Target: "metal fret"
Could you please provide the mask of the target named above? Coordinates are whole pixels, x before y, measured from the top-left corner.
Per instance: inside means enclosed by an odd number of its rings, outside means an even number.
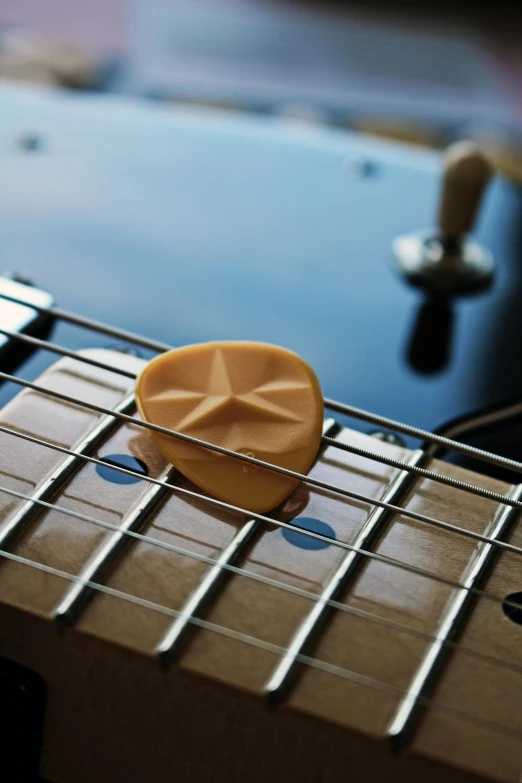
[[[491,543],[481,545],[469,564],[461,587],[456,589],[450,597],[443,614],[435,640],[429,646],[387,730],[387,735],[393,746],[400,748],[410,742],[429,694],[436,682],[450,648],[449,644],[464,626],[468,615],[476,599],[475,591],[487,576],[493,565],[498,554],[497,548]],[[519,513],[518,509],[504,506],[498,513],[492,524],[490,537],[493,541],[506,538]],[[522,485],[517,485],[508,495],[519,500],[522,496]]]
[[[219,590],[228,572],[227,567],[234,564],[245,551],[253,538],[263,528],[263,522],[256,518],[248,521],[243,525],[204,577],[194,592],[189,598],[182,609],[180,615],[176,620],[155,649],[155,653],[161,665],[166,665],[178,655],[186,638],[187,633],[190,627],[190,617],[202,614]],[[326,419],[323,426],[323,435],[332,434],[338,429],[338,423],[332,419]]]
[[[359,563],[375,554],[364,550],[370,548],[392,514],[400,511],[390,506],[389,501],[400,503],[403,494],[419,475],[505,504],[487,529],[487,536],[477,535],[452,525],[422,515],[406,514],[412,518],[466,535],[482,543],[465,571],[461,583],[453,583],[454,590],[442,613],[438,629],[429,637],[427,649],[405,693],[383,683],[376,686],[390,693],[395,692],[401,703],[388,729],[389,739],[396,745],[406,744],[416,729],[422,710],[430,705],[458,713],[444,705],[438,705],[429,697],[450,649],[467,649],[459,644],[459,633],[464,626],[477,596],[486,593],[479,590],[501,547],[522,553],[504,542],[522,504],[522,485],[514,489],[506,498],[448,477],[433,475],[419,467],[433,451],[417,452],[422,457],[417,464],[413,456],[406,464],[387,457],[383,458],[371,451],[346,445],[346,450],[393,466],[409,477],[399,484],[398,494],[388,494],[401,474],[395,477],[381,499],[384,503],[372,510],[353,547],[347,547],[340,566],[321,594],[306,596],[317,604],[300,628],[301,633],[308,620],[309,631],[294,652],[236,633],[199,619],[222,585],[223,577],[244,554],[253,537],[263,524],[262,518],[250,519],[215,561],[208,562],[206,574],[181,611],[168,610],[131,595],[119,593],[96,583],[113,563],[131,534],[138,529],[156,504],[174,487],[167,487],[172,475],[166,470],[160,477],[160,481],[150,486],[119,527],[110,531],[110,541],[96,553],[92,562],[76,577],[8,553],[0,552],[6,558],[70,580],[73,584],[54,612],[56,621],[75,622],[91,594],[100,591],[166,614],[173,626],[156,651],[161,662],[168,662],[181,648],[186,629],[192,626],[207,628],[282,655],[281,667],[292,654],[291,663],[280,689],[274,691],[273,700],[284,698],[301,664],[308,664],[375,688],[370,679],[307,657],[305,648],[313,642],[329,612],[344,606],[333,599],[340,596],[355,575]],[[43,498],[53,499],[56,490],[73,475],[85,458],[118,424],[118,410],[124,414],[119,421],[125,421],[125,407],[116,406],[114,413],[98,408],[103,418],[86,437],[90,437],[106,419],[111,423],[95,443],[83,446],[84,438],[75,446],[78,453],[69,455],[33,496],[24,498],[24,505],[0,533],[0,547],[7,546],[35,515]],[[451,441],[448,437],[424,433],[432,443],[466,453],[495,464],[508,466],[522,473],[522,464]],[[345,414],[417,437],[423,431],[325,399],[326,406]],[[97,331],[161,350],[169,347],[99,324]],[[57,309],[41,307],[40,311],[87,328],[93,328],[89,319],[78,318]],[[45,348],[44,341],[0,329],[0,345],[3,335],[25,342],[35,348]],[[85,364],[119,373],[119,369],[90,358],[82,358]],[[50,350],[73,359],[79,358],[73,352],[51,344]],[[479,723],[480,719],[463,713],[463,717]],[[332,487],[349,497],[357,494]],[[443,581],[437,575],[426,572],[425,576]],[[393,562],[400,568],[410,570],[407,565]],[[8,530],[24,510],[14,529]],[[131,378],[132,374],[124,369],[121,374]],[[166,645],[169,635],[173,638],[172,646]],[[515,665],[499,660],[494,663]],[[323,441],[323,446],[336,444]]]
[[[119,419],[109,413],[101,418],[98,422],[76,445],[74,449],[75,454],[69,454],[34,492],[30,501],[25,502],[0,530],[0,550],[9,547],[15,537],[19,535],[40,511],[40,507],[32,500],[49,500],[84,463],[82,456],[90,454],[119,424]],[[135,401],[134,392],[126,395],[114,408],[114,412],[120,414],[127,414],[134,409]]]
[[[182,608],[178,617],[156,647],[155,654],[160,664],[165,667],[179,655],[191,625],[191,618],[202,614],[219,590],[228,572],[224,567],[235,563],[244,552],[254,536],[258,533],[263,523],[256,519],[251,519],[242,526],[229,544],[223,551],[215,563],[208,571],[201,582]]]
[[[451,450],[504,468],[522,473],[522,463],[452,439],[446,436],[421,429],[350,405],[326,398],[324,398],[324,406],[334,412],[343,414],[368,423],[415,438],[424,442],[436,445],[445,450]],[[96,320],[83,317],[56,307],[46,307],[33,302],[32,306],[36,311],[62,321],[111,337],[160,353],[171,350],[174,346],[145,338],[137,334],[105,324]],[[2,292],[2,298],[8,301],[25,304],[25,300],[17,296]],[[2,373],[3,379],[17,380]],[[112,368],[116,373],[118,368]]]
[[[73,583],[53,612],[53,618],[57,623],[71,625],[77,620],[92,595],[92,589],[88,583],[100,581],[112,565],[124,547],[130,543],[131,539],[126,533],[138,531],[159,502],[168,494],[169,489],[167,485],[177,473],[173,467],[166,468],[158,479],[162,483],[151,484],[129,513],[124,518],[120,526],[98,550],[79,575],[79,580]]]
[[[407,626],[335,600],[329,600],[329,606],[340,611],[395,630],[429,641],[436,640],[436,635]],[[308,599],[315,602],[319,597],[315,594],[298,587],[240,567],[224,563],[221,568],[235,574]],[[153,546],[211,566],[216,563],[212,558],[150,537],[135,531],[126,530],[125,535]],[[444,644],[452,649],[458,649],[466,654],[520,674],[522,670],[522,666],[458,643],[449,641]],[[119,527],[108,522],[91,517],[82,513],[73,511],[52,503],[37,500],[33,501],[48,509],[53,510],[75,519],[79,519],[113,532],[118,532]],[[483,590],[471,588],[474,594],[507,607],[520,608],[520,603],[510,601],[501,596]],[[29,500],[31,496],[0,486],[0,493],[5,493],[13,497]],[[397,561],[390,561],[390,565],[403,566]],[[452,586],[461,588],[461,583],[453,581]],[[425,577],[434,578],[427,571]],[[80,577],[76,577],[74,581],[80,581]]]
[[[304,655],[300,657],[299,662],[370,689],[393,695],[402,695],[403,691],[399,687],[388,684],[336,665]],[[191,617],[190,621],[193,625],[224,637],[233,639],[255,648],[265,650],[276,655],[284,655],[285,649],[280,646],[196,617]],[[475,715],[437,701],[425,699],[424,705],[457,717],[473,724],[493,730],[501,735],[511,737],[519,741],[522,737],[521,731]],[[170,617],[178,617],[179,612],[152,601],[103,585],[92,582],[88,585],[95,591]],[[38,571],[72,582],[78,581],[79,577],[54,567],[33,561],[13,553],[0,551],[0,557]]]
[[[319,487],[374,506],[384,508],[393,513],[398,513],[405,517],[478,541],[492,543],[496,548],[522,555],[522,548],[508,542],[492,540],[487,536],[424,514],[400,507],[375,498],[316,480],[309,476],[292,472],[274,465],[250,458],[246,455],[230,452],[236,456],[282,473],[296,478],[304,483]],[[293,527],[290,524],[258,514],[227,502],[183,487],[169,485],[171,491],[198,499],[217,507],[245,514],[250,514],[263,521],[283,527]],[[46,440],[0,425],[0,432],[77,457],[84,461],[104,465],[103,461],[56,444],[51,444]],[[300,534],[324,541],[330,545],[349,550],[355,549],[347,543],[331,539],[309,530],[301,529]],[[138,480],[153,483],[161,483],[155,478],[111,464],[111,469],[134,477]],[[522,509],[522,500],[516,500],[491,492],[496,502]],[[138,425],[141,420],[114,412],[110,414]],[[402,569],[422,574],[422,570],[401,563]],[[375,553],[365,552],[365,556],[385,561],[384,557]],[[447,579],[431,573],[429,578],[448,583]],[[213,447],[203,441],[197,441],[205,447]],[[409,466],[404,462],[406,471]]]
[[[376,499],[354,491],[312,477],[229,449],[137,418],[105,407],[79,400],[71,396],[48,389],[4,372],[0,372],[0,378],[34,390],[66,402],[115,417],[125,422],[177,438],[181,440],[207,449],[281,474],[346,497],[368,503],[401,514],[406,517],[463,535],[478,540],[487,540],[487,537],[472,531],[408,509],[404,509],[380,499]],[[510,506],[522,508],[522,502],[460,481],[448,481],[432,471],[428,472],[407,463],[399,463],[401,469],[414,472],[420,470],[422,475],[436,481],[449,484],[463,490]],[[48,443],[0,425],[0,431],[35,442]],[[223,502],[211,497],[206,497],[207,501],[247,513],[244,509]],[[517,551],[516,547],[504,542],[494,542],[497,547]],[[396,461],[386,458],[381,461],[391,464]],[[371,459],[372,452],[364,451],[364,455]],[[522,463],[511,463],[518,467],[522,473]],[[362,450],[354,448],[354,452],[362,453]],[[54,449],[67,451],[54,445]]]
[[[265,695],[271,705],[276,705],[286,698],[297,676],[300,657],[312,645],[323,627],[331,608],[330,602],[338,597],[354,576],[364,556],[361,552],[350,551],[346,555],[291,641],[288,648],[265,687]],[[387,509],[377,506],[369,515],[354,542],[354,547],[358,549],[370,548],[392,513]],[[401,471],[394,478],[382,496],[383,501],[396,503],[401,501],[415,479],[415,475],[406,471]],[[426,452],[417,449],[410,457],[407,464],[420,465],[426,458]]]
[[[352,444],[343,443],[323,435],[323,443],[340,449],[402,470],[407,469],[416,474],[440,483],[460,489],[478,496],[501,502],[502,497],[496,493],[454,478],[417,466],[413,466],[389,456],[364,448],[358,447]],[[136,374],[122,368],[116,368],[112,365],[33,337],[16,333],[0,327],[0,335],[4,334],[13,339],[20,340],[28,345],[47,350],[51,352],[97,368],[115,372],[125,377],[136,379]],[[507,409],[502,413],[489,414],[492,417],[501,418],[510,412],[514,415],[521,406],[517,405]],[[34,388],[34,386],[4,373],[0,373],[0,379],[7,378],[12,381]],[[145,428],[158,429],[148,422],[137,420],[136,424]],[[184,438],[182,434],[170,430],[168,431],[173,437]],[[198,446],[200,442],[207,447],[212,448],[211,444],[198,440]],[[242,454],[240,456],[243,461],[251,459]],[[433,456],[435,450],[433,446],[428,452]],[[276,465],[270,469],[282,471]],[[86,407],[90,407],[87,403],[79,402]],[[63,395],[53,395],[58,397],[63,399]],[[522,463],[519,468],[522,472]],[[164,432],[164,427],[159,429]]]

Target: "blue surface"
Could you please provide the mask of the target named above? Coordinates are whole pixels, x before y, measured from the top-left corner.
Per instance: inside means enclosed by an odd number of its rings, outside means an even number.
[[[177,109],[107,97],[39,92],[3,87],[0,93],[0,231],[3,265],[28,272],[39,284],[52,292],[61,306],[176,345],[213,339],[248,339],[281,344],[303,356],[315,368],[326,396],[427,428],[522,392],[522,362],[516,360],[522,327],[520,247],[518,233],[520,202],[519,193],[500,180],[489,190],[477,234],[498,258],[498,276],[492,292],[457,303],[452,359],[446,371],[426,377],[409,367],[404,354],[421,296],[401,281],[391,262],[391,240],[397,235],[434,222],[440,162],[437,154],[371,140],[339,130],[307,127],[275,119]],[[66,339],[71,346],[115,344],[98,336],[70,329]],[[26,133],[41,135],[38,150],[27,153],[17,140]],[[367,177],[361,175],[361,160],[373,162]]]

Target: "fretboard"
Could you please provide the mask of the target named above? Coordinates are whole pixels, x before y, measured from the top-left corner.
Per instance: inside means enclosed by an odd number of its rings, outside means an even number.
[[[508,617],[502,599],[520,590],[520,555],[419,518],[426,517],[488,537],[508,529],[516,513],[500,503],[332,446],[323,449],[309,476],[366,497],[365,501],[302,483],[269,523],[216,504],[165,464],[146,429],[32,390],[24,390],[0,414],[0,425],[14,432],[0,432],[0,486],[19,495],[0,492],[0,540],[6,553],[0,565],[0,601],[28,615],[149,657],[151,668],[176,666],[278,704],[375,737],[397,739],[415,752],[510,781],[522,769],[522,627]],[[36,382],[45,388],[95,405],[133,415],[131,379],[64,358]],[[505,484],[347,429],[336,430],[336,440],[506,495],[515,491]],[[135,357],[99,349],[86,356],[134,372],[142,365]],[[6,635],[2,644],[30,664],[35,654],[30,644]],[[418,518],[391,512],[385,504],[399,505]],[[522,546],[522,535],[515,526],[510,542]],[[325,432],[333,434],[332,421],[326,421]]]

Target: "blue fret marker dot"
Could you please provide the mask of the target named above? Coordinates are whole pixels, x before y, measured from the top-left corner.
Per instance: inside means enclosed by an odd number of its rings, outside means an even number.
[[[128,454],[114,454],[101,458],[105,465],[96,465],[96,471],[101,478],[110,482],[118,484],[133,484],[141,480],[139,477],[125,474],[115,470],[111,469],[110,465],[114,465],[128,470],[132,470],[142,476],[148,476],[148,467],[143,461]]]
[[[328,543],[305,535],[289,528],[282,528],[282,534],[287,542],[302,549],[315,551],[327,548],[332,545]],[[293,520],[292,524],[297,527],[328,537],[335,540],[336,536],[334,529],[326,523],[314,518],[301,517]]]

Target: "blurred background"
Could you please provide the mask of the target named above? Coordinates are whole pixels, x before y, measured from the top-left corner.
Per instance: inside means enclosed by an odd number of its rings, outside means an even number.
[[[476,138],[488,148],[501,171],[519,182],[522,178],[522,25],[516,3],[451,2],[289,2],[285,0],[88,0],[0,0],[0,78],[37,83],[45,89],[55,86],[128,94],[152,100],[218,106],[230,110],[269,113],[356,129],[430,147],[441,147],[458,138]]]
[[[215,339],[252,339],[284,345],[302,355],[317,372],[326,395],[427,429],[522,395],[522,58],[522,15],[514,2],[408,2],[404,0],[329,3],[275,0],[0,0],[0,149],[4,188],[0,189],[1,255],[5,263],[48,290],[62,307],[175,346]],[[472,237],[496,259],[494,276],[477,296],[441,295],[436,286],[411,287],[393,260],[393,241],[436,223],[442,166],[440,151],[460,139],[473,139],[488,152],[498,173],[478,211]],[[58,325],[55,338],[72,348],[92,347],[93,335]],[[43,367],[34,363],[23,370],[34,377]],[[465,186],[452,203],[466,203]]]

